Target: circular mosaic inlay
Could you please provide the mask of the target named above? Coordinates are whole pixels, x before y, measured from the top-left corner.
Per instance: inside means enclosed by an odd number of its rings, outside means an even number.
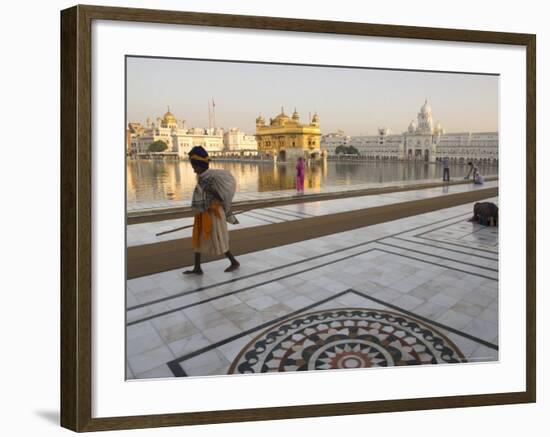
[[[298,316],[279,323],[267,329],[250,342],[237,356],[230,367],[229,373],[251,373],[377,367],[465,362],[465,358],[458,348],[444,335],[425,323],[407,316],[387,311],[356,308],[325,310]]]

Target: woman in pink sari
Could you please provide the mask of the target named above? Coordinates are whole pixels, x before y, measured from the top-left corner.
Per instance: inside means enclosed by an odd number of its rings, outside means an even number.
[[[296,185],[297,193],[299,194],[303,194],[304,190],[304,184],[305,172],[304,159],[300,156],[297,161],[296,168]]]

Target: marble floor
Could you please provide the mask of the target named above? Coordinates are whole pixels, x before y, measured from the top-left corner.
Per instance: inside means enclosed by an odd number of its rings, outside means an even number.
[[[409,180],[359,184],[326,185],[321,187],[307,189],[306,194],[330,193],[349,192],[350,190],[357,190],[374,189],[390,187],[406,187],[412,185],[435,183],[442,183],[441,178],[435,179]],[[179,200],[132,201],[127,202],[127,212],[133,212],[148,210],[153,210],[171,208],[186,207],[191,205],[191,199]],[[237,191],[234,201],[241,202],[270,199],[284,199],[293,197],[297,194],[294,188],[289,190],[278,190],[257,192]],[[463,178],[451,178],[451,182],[463,182]],[[497,174],[492,175],[484,175],[488,178],[496,178]]]
[[[127,379],[205,376],[237,373],[430,364],[498,361],[498,229],[466,222],[472,213],[472,205],[468,204],[239,256],[241,269],[230,273],[223,273],[227,260],[222,260],[203,264],[204,275],[200,277],[183,276],[180,269],[129,280],[127,284]],[[314,215],[321,205],[310,205],[301,213]],[[299,214],[285,206],[285,212]],[[395,199],[405,193],[394,193]],[[498,203],[496,198],[486,200]]]
[[[346,211],[356,210],[422,199],[444,196],[498,186],[498,181],[491,181],[482,185],[466,184],[436,187],[432,188],[373,195],[308,202],[267,208],[255,209],[238,215],[239,225],[230,225],[230,230],[242,229],[250,227],[314,217]],[[155,234],[184,226],[191,226],[193,222],[193,217],[169,220],[131,225],[127,226],[127,243],[129,247],[181,238],[191,237],[192,229],[190,228],[159,236]]]

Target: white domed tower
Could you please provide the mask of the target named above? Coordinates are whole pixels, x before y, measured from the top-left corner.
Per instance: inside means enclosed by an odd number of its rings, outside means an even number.
[[[425,133],[433,133],[433,125],[432,110],[426,99],[424,105],[420,108],[420,112],[418,114],[418,128],[417,126],[418,131]]]
[[[409,134],[413,134],[416,130],[417,128],[417,124],[415,120],[411,120],[411,121],[408,127],[408,132]]]

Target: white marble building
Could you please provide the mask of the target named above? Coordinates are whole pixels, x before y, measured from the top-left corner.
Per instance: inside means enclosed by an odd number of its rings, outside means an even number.
[[[166,152],[175,156],[186,158],[189,151],[195,146],[199,145],[203,147],[210,153],[214,154],[223,152],[224,148],[224,131],[220,128],[186,128],[185,124],[185,120],[178,121],[169,110],[164,114],[163,118],[157,118],[156,123],[152,123],[148,117],[146,127],[131,135],[131,153],[135,155],[144,154],[148,154],[150,144],[159,140],[163,141],[167,144],[168,148]]]
[[[446,133],[440,123],[434,123],[431,107],[426,100],[417,115],[417,119],[411,121],[406,132],[399,134],[392,134],[388,128],[379,128],[377,135],[351,137],[347,144],[355,147],[363,157],[373,159],[396,160],[418,160],[432,162],[448,157],[451,161],[460,162],[474,161],[492,163],[498,162],[498,132],[472,132]],[[334,150],[327,141],[326,149],[329,155],[334,155]]]
[[[326,150],[328,155],[335,155],[335,151],[337,147],[342,145],[347,146],[351,144],[349,144],[351,137],[347,135],[342,131],[340,130],[333,133],[325,134],[321,136],[321,150]]]
[[[225,154],[231,156],[254,156],[258,154],[258,146],[255,135],[249,135],[237,128],[231,128],[225,132],[223,138]]]
[[[386,128],[378,128],[378,135],[370,136],[357,136],[351,137],[350,145],[356,148],[361,155],[369,158],[384,157],[387,159],[402,159],[403,151],[403,135],[393,135],[390,130]]]

